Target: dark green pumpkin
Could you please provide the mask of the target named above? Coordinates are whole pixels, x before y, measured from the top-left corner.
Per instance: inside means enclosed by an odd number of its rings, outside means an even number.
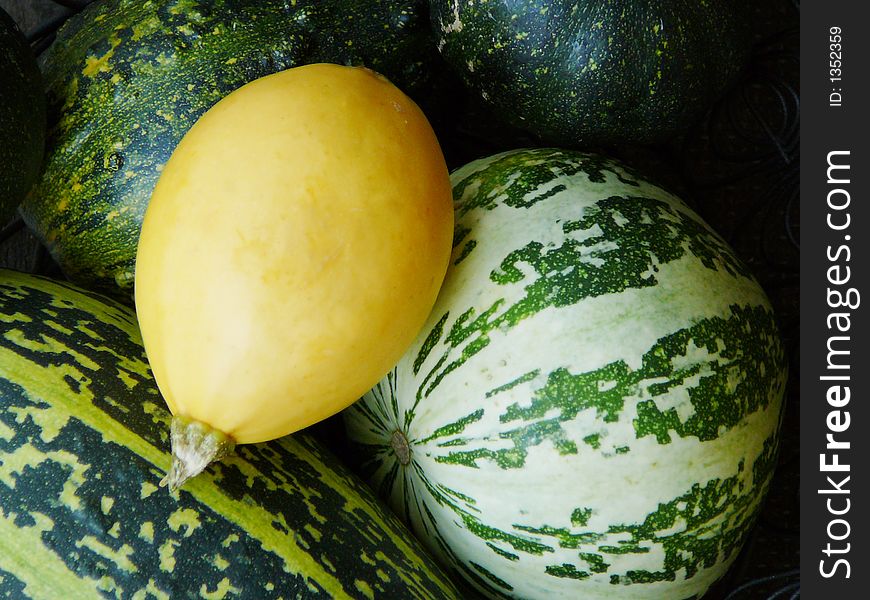
[[[168,412],[150,373],[132,309],[70,285],[0,269],[0,598],[64,599],[93,598],[254,598],[456,598],[458,594],[408,532],[372,495],[370,490],[309,436],[301,434],[264,444],[240,446],[236,454],[209,468],[175,496],[158,484],[169,464]]]
[[[366,3],[344,0],[98,0],[64,26],[42,62],[49,98],[49,136],[46,173],[32,195],[21,207],[26,222],[47,245],[67,276],[82,285],[131,298],[137,240],[144,212],[161,169],[182,136],[205,111],[231,91],[256,78],[305,63],[324,62],[365,65],[385,75],[425,106],[440,62],[431,33],[424,0],[382,0]]]
[[[42,159],[46,128],[45,101],[39,69],[29,46],[13,19],[0,7],[0,228],[8,221],[23,198],[38,177]]]
[[[474,91],[490,103],[503,119],[550,142],[567,145],[628,142],[648,142],[663,139],[692,124],[738,74],[748,54],[747,30],[739,15],[740,0],[585,0],[505,0],[485,2],[458,2],[451,0],[430,0],[431,17],[442,55]]]

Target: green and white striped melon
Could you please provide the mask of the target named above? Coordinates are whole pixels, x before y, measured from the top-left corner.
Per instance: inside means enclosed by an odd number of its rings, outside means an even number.
[[[309,437],[301,434],[271,443],[247,446],[188,484],[177,498],[157,486],[170,463],[168,435],[170,418],[148,368],[132,310],[67,285],[0,269],[0,598],[66,600],[98,598],[150,599],[217,598],[455,598],[459,595],[407,530],[366,487]]]
[[[457,220],[452,264],[428,324],[394,370],[345,414],[349,435],[364,457],[363,472],[443,563],[490,597],[597,599],[614,598],[682,599],[699,597],[730,566],[753,523],[774,470],[787,366],[772,310],[761,288],[726,243],[680,200],[613,161],[590,154],[540,149],[509,152],[471,163],[452,174]]]

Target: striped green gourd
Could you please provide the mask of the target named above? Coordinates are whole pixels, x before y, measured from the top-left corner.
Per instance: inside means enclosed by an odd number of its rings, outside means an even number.
[[[46,245],[71,281],[130,300],[137,242],[145,209],[161,169],[184,134],[203,113],[225,95],[252,80],[291,67],[318,62],[364,65],[385,75],[426,108],[431,106],[440,67],[424,4],[417,0],[380,0],[368,3],[346,0],[97,0],[66,23],[41,61],[49,104],[49,128],[45,171],[33,193],[20,207],[26,223]]]
[[[169,416],[148,368],[132,310],[62,283],[2,269],[0,273],[0,597],[74,600],[86,598],[162,599],[203,598],[457,598],[457,593],[407,530],[360,482],[310,436],[298,435],[271,443],[241,447],[236,455],[213,467],[175,496],[157,486],[169,465]]]
[[[680,200],[621,165],[600,156],[549,149],[508,152],[468,164],[452,175],[457,219],[453,257],[442,291],[426,326],[394,370],[344,415],[351,438],[364,458],[363,472],[443,563],[492,598],[697,598],[728,569],[754,521],[774,470],[787,366],[772,310],[761,288],[726,243]]]

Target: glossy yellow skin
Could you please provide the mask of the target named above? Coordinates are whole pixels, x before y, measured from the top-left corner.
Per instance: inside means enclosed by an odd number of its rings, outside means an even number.
[[[355,401],[389,371],[420,330],[437,296],[450,256],[453,231],[452,195],[446,165],[433,131],[418,106],[384,78],[363,68],[318,64],[291,69],[247,84],[215,105],[187,133],[164,168],[147,210],[138,247],[135,287],[136,306],[147,354],[161,391],[174,414],[197,420],[229,435],[237,443],[253,443],[283,436],[330,416]]]

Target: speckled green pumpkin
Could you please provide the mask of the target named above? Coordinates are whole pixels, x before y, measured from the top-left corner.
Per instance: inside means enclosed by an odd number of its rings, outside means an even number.
[[[431,16],[441,53],[471,88],[489,102],[504,119],[549,141],[565,145],[626,142],[647,142],[664,138],[692,124],[739,72],[748,54],[747,29],[740,16],[741,0],[626,0],[497,0],[473,2],[430,0]]]
[[[309,436],[298,435],[270,443],[239,447],[237,454],[211,467],[174,497],[158,484],[169,465],[169,415],[150,374],[132,309],[63,283],[0,269],[0,598],[70,600],[97,598],[151,599],[216,598],[457,598],[457,593],[398,520],[373,498],[370,491]]]
[[[729,568],[755,521],[775,467],[788,363],[770,304],[747,268],[720,237],[680,200],[619,163],[597,155],[551,149],[513,151],[472,162],[451,174],[457,213],[454,250],[441,292],[425,327],[392,372],[344,414],[364,474],[444,564],[490,598],[611,600],[682,600],[699,597]]]
[[[49,101],[49,136],[46,172],[32,197],[21,206],[26,222],[47,245],[69,279],[88,287],[131,297],[136,245],[145,208],[161,169],[182,136],[207,109],[231,91],[256,78],[297,65],[318,62],[364,65],[382,73],[413,97],[429,98],[430,84],[439,70],[430,63],[439,60],[426,16],[425,2],[410,0],[382,0],[364,3],[344,0],[99,0],[68,22],[42,60]]]
[[[40,170],[46,129],[45,100],[40,73],[30,47],[10,16],[0,7],[0,228],[6,223],[37,178]]]

